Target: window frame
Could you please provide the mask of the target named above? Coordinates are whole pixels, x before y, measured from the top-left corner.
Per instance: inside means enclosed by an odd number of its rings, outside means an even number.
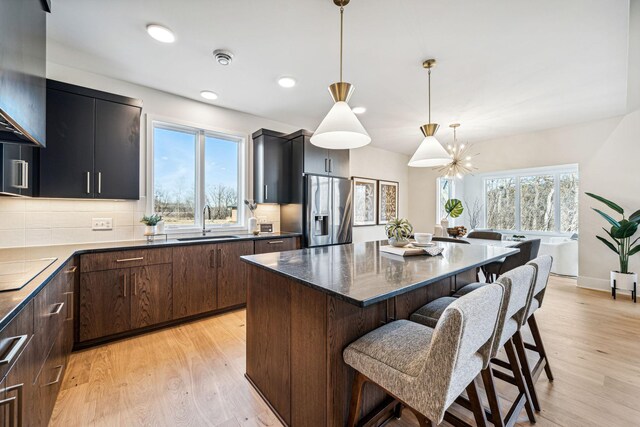
[[[482,181],[483,219],[484,228],[489,228],[488,221],[487,190],[487,181],[493,179],[510,178],[514,178],[515,182],[515,230],[510,230],[496,229],[494,230],[503,233],[513,233],[546,236],[557,236],[568,237],[580,231],[572,232],[563,232],[560,230],[562,225],[561,216],[560,176],[575,173],[580,179],[579,168],[577,164],[565,165],[546,167],[512,170],[494,173],[481,174]],[[522,230],[521,213],[521,178],[526,177],[541,176],[549,175],[554,177],[554,231],[536,231]]]
[[[237,196],[238,200],[237,207],[237,222],[228,224],[207,224],[206,229],[211,230],[218,230],[237,231],[245,229],[246,217],[247,213],[243,200],[247,198],[249,178],[249,156],[247,144],[248,136],[242,132],[226,130],[205,125],[164,117],[147,115],[147,180],[146,187],[147,191],[146,214],[154,214],[154,171],[154,130],[158,127],[169,130],[195,132],[196,138],[194,146],[195,152],[195,164],[194,177],[195,181],[194,220],[194,225],[177,225],[165,224],[165,230],[166,234],[182,234],[198,232],[202,230],[202,225],[203,210],[206,203],[206,197],[204,160],[206,137],[212,137],[233,141],[238,144],[238,158],[237,173],[238,185]]]

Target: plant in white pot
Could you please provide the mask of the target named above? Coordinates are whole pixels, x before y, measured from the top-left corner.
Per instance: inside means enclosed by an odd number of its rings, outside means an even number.
[[[449,226],[449,218],[457,218],[461,216],[464,211],[463,203],[458,199],[449,199],[445,204],[444,209],[447,215],[441,220],[441,225],[445,232]]]
[[[157,226],[162,220],[162,216],[157,214],[153,214],[148,216],[146,215],[139,221],[146,225],[144,234],[147,236],[151,236],[157,234]]]
[[[407,219],[396,218],[391,220],[386,224],[385,229],[389,244],[395,247],[404,247],[410,243],[409,239],[413,232],[413,226],[409,223]]]
[[[628,271],[630,257],[640,252],[639,238],[631,240],[638,229],[640,222],[640,210],[636,211],[627,219],[624,213],[624,209],[615,203],[592,193],[585,193],[589,196],[603,203],[618,214],[622,215],[622,219],[618,221],[599,209],[592,208],[599,214],[611,225],[610,231],[603,227],[610,240],[600,236],[595,236],[619,256],[619,270],[610,272],[610,277],[613,297],[616,298],[616,289],[628,290],[632,292],[632,297],[634,302],[636,301],[637,273]]]

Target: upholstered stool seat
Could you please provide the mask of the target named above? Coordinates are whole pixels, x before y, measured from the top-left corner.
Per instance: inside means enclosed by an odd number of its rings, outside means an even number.
[[[394,370],[393,374],[405,375],[410,378],[418,376],[424,367],[428,353],[433,332],[432,328],[416,323],[405,320],[399,320],[385,325],[373,331],[354,342],[344,352],[344,360],[355,369],[377,382],[384,387],[386,382],[384,379],[385,375]]]
[[[429,327],[434,328],[442,314],[449,305],[457,299],[454,297],[441,297],[427,304],[412,314],[411,321],[416,322]]]
[[[457,298],[467,294],[481,287],[486,285],[486,283],[480,282],[477,282],[466,285],[457,291],[456,292],[452,297]]]

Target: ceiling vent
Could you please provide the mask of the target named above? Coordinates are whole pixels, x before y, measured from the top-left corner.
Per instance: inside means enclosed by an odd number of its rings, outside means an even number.
[[[215,60],[221,65],[225,66],[230,65],[233,59],[233,55],[230,51],[220,50],[215,50],[213,53]]]

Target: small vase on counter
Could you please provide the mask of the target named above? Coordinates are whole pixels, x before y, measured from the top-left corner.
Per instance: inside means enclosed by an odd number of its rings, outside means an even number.
[[[256,218],[253,216],[251,216],[248,220],[247,228],[249,233],[254,233],[256,230],[257,232],[257,218]]]

